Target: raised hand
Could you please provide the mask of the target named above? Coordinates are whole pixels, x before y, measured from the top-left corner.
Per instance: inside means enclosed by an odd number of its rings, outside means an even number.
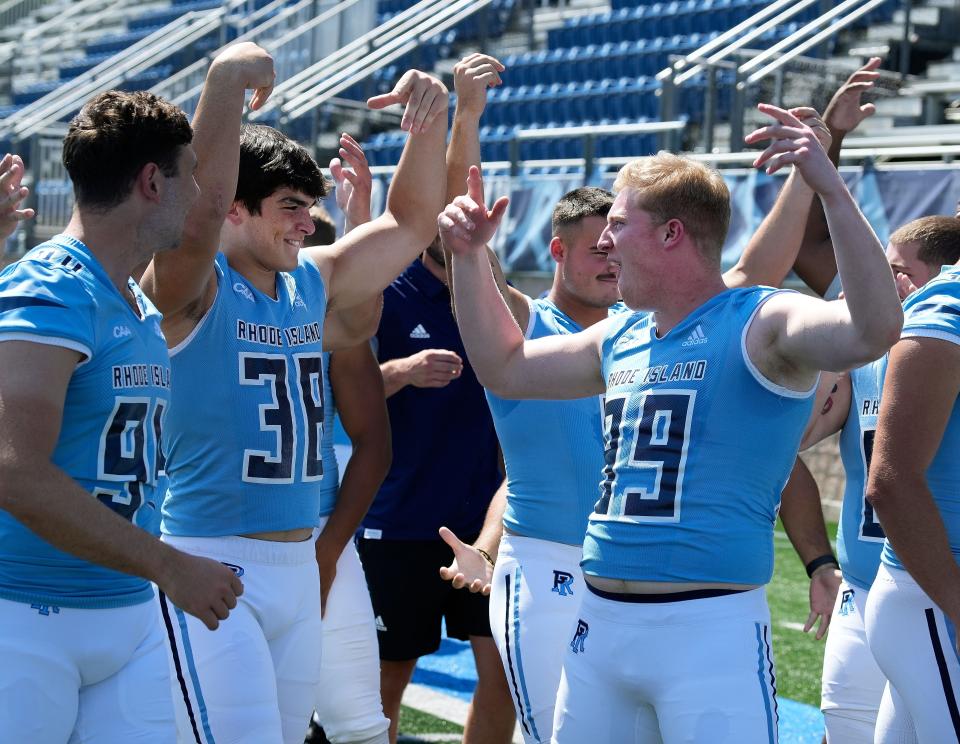
[[[228,617],[230,610],[236,607],[237,599],[243,592],[243,584],[233,570],[215,560],[174,551],[166,567],[168,577],[158,584],[176,606],[201,620],[211,630],[216,630],[220,622]]]
[[[756,130],[745,137],[745,143],[752,144],[768,140],[770,144],[753,162],[754,167],[766,166],[766,174],[771,174],[792,163],[810,187],[819,194],[824,195],[837,192],[845,189],[842,179],[825,152],[812,128],[802,122],[788,111],[772,105],[760,103],[758,109],[778,122]]]
[[[832,142],[832,136],[828,127],[822,119],[819,113],[813,107],[797,107],[789,109],[789,112],[799,120],[803,124],[811,128],[824,150],[828,152]]]
[[[490,242],[503,217],[509,201],[508,197],[500,197],[490,210],[486,209],[484,197],[483,182],[479,168],[471,165],[467,180],[467,194],[456,197],[438,217],[438,224],[444,248],[454,253],[467,253],[478,250],[485,250],[485,246]]]
[[[895,274],[895,280],[899,298],[903,301],[911,294],[917,290],[917,288],[906,274],[899,272]]]
[[[249,105],[251,110],[256,110],[262,107],[267,100],[273,89],[275,80],[275,70],[272,56],[261,47],[251,42],[242,42],[237,44],[229,46],[214,59],[212,66],[228,66],[240,75],[245,89],[255,90]]]
[[[331,174],[336,184],[336,197],[337,205],[344,214],[347,222],[347,230],[370,221],[371,217],[370,206],[371,201],[372,177],[364,152],[354,138],[347,134],[342,134],[340,140],[339,157],[331,159],[329,166]],[[348,167],[344,167],[344,161]]]
[[[35,213],[33,209],[19,209],[18,207],[29,194],[29,190],[21,184],[25,171],[24,163],[20,157],[16,155],[6,154],[0,161],[0,243],[12,234],[18,223],[24,220],[31,219]]]
[[[376,110],[395,104],[404,104],[405,108],[400,128],[413,134],[425,132],[441,113],[445,118],[449,99],[447,88],[439,80],[432,76],[417,70],[409,70],[400,79],[390,93],[379,95],[368,99],[367,104],[369,108]]]
[[[505,69],[504,65],[492,56],[480,53],[473,53],[464,58],[454,66],[454,87],[457,97],[457,108],[459,112],[471,114],[479,118],[485,109],[487,89],[501,85],[502,81],[500,75]]]
[[[493,571],[493,567],[475,547],[463,543],[452,531],[445,527],[440,527],[439,532],[440,536],[454,552],[454,559],[450,566],[439,568],[441,578],[451,582],[455,589],[467,588],[472,593],[490,594]]]
[[[824,121],[831,130],[846,133],[854,130],[862,121],[875,113],[876,107],[871,103],[861,104],[862,95],[873,87],[880,74],[876,71],[882,61],[880,57],[873,57],[867,63],[852,74],[833,96],[825,111]]]

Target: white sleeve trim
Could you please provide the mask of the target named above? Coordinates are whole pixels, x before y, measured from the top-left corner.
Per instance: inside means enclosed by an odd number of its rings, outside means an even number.
[[[49,336],[20,332],[0,332],[0,342],[7,341],[24,341],[74,350],[84,355],[84,359],[78,364],[85,364],[92,359],[93,354],[90,348],[84,344],[75,340],[61,337]]]
[[[947,341],[955,344],[960,345],[960,335],[947,331],[924,328],[916,328],[903,331],[900,338],[932,338]]]
[[[770,294],[762,300],[752,312],[747,322],[744,326],[741,336],[741,353],[745,366],[757,382],[770,392],[783,397],[798,399],[808,398],[816,392],[819,384],[820,376],[819,371],[811,388],[806,391],[798,391],[782,386],[766,377],[755,365],[750,358],[746,346],[746,340],[748,332],[760,308],[772,297],[783,292],[788,292],[793,290],[779,290]]]
[[[526,329],[524,331],[524,337],[526,340],[530,340],[536,323],[536,312],[533,300],[529,297],[525,296],[528,308],[528,321]]]

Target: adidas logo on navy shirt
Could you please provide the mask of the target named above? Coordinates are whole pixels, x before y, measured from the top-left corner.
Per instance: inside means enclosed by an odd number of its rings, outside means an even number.
[[[376,631],[383,632],[387,631],[387,628],[383,621],[382,617],[378,614],[375,619]]]
[[[418,324],[411,332],[409,336],[410,338],[421,339],[427,339],[431,337],[422,324]]]
[[[708,343],[708,338],[704,333],[701,325],[699,323],[694,330],[689,335],[685,341],[681,343],[681,347],[687,347],[704,344]]]

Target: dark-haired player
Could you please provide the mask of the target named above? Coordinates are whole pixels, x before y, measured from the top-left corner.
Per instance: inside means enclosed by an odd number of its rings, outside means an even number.
[[[157,310],[130,277],[137,266],[180,242],[185,216],[198,197],[191,129],[183,112],[149,93],[107,92],[89,101],[68,127],[62,159],[74,185],[75,211],[64,232],[39,246],[0,274],[0,553],[0,740],[7,742],[136,742],[167,744],[175,735],[164,636],[149,580],[211,630],[228,615],[242,589],[241,581],[221,564],[172,549],[137,526],[148,523],[158,504],[157,483],[164,466],[159,440],[170,393],[169,360]],[[22,162],[6,157],[0,164],[0,223],[29,216],[16,208]]]
[[[379,294],[435,233],[435,215],[442,206],[447,93],[439,81],[413,70],[404,75],[392,93],[370,100],[371,107],[407,103],[403,125],[411,134],[388,195],[386,213],[331,246],[302,250],[313,225],[308,210],[327,189],[322,173],[305,148],[268,126],[239,127],[246,88],[260,88],[252,104],[261,103],[273,81],[273,62],[262,49],[248,43],[228,49],[211,66],[194,122],[201,199],[189,216],[182,246],[170,255],[159,255],[144,273],[143,285],[163,313],[174,379],[165,442],[170,486],[163,506],[162,539],[193,553],[217,557],[243,576],[247,597],[221,634],[213,634],[181,613],[173,601],[162,603],[170,624],[178,691],[178,723],[182,737],[247,742],[302,742],[311,712],[320,668],[320,585],[312,535],[318,518],[323,471],[320,450],[324,411],[321,356],[327,311],[346,311]],[[343,135],[340,154],[350,163],[363,157],[357,143]]]

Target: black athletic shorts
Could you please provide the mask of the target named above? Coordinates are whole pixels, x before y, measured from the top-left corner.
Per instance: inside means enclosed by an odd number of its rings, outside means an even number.
[[[368,539],[358,537],[356,541],[370,593],[376,621],[381,660],[400,661],[414,659],[435,652],[439,647],[441,635],[441,619],[445,617],[447,637],[467,640],[472,636],[492,636],[489,621],[489,598],[478,593],[471,593],[466,589],[454,589],[449,581],[444,581],[439,574],[440,567],[449,565],[453,558],[452,550],[442,541],[399,541]],[[464,542],[471,543],[476,536],[472,536]]]

